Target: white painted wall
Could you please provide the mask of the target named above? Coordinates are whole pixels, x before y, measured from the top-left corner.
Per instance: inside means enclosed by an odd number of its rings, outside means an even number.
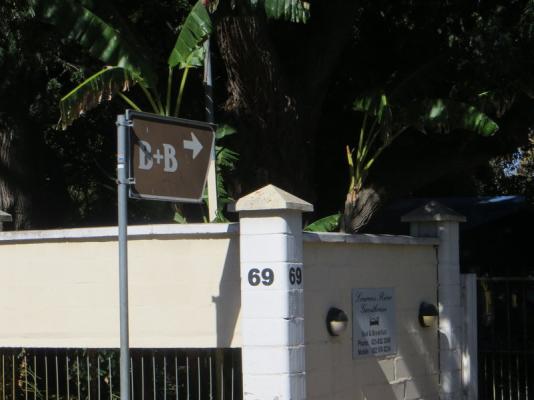
[[[306,350],[308,399],[362,400],[417,399],[437,399],[439,391],[438,350],[437,324],[429,328],[422,328],[417,321],[420,302],[425,301],[437,304],[437,272],[435,240],[365,235],[346,236],[306,234],[304,245]],[[394,287],[397,317],[397,355],[352,360],[352,319],[351,288],[378,288]],[[343,309],[349,317],[349,327],[344,334],[336,338],[330,337],[326,331],[325,320],[328,309],[333,306]]]
[[[4,232],[0,234],[0,308],[0,347],[119,347],[118,276],[118,248],[115,239],[117,229],[107,228],[29,232]],[[130,342],[132,347],[219,347],[240,346],[239,317],[240,306],[239,265],[237,226],[221,224],[209,226],[149,226],[130,229],[129,254],[130,310]]]
[[[305,234],[303,250],[304,264],[304,314],[307,399],[436,399],[438,390],[438,358],[437,327],[420,328],[417,318],[420,301],[436,302],[436,239],[369,235]],[[113,227],[78,230],[0,233],[0,321],[0,347],[117,347],[119,330],[117,244]],[[240,347],[242,343],[240,325],[241,299],[239,273],[238,225],[212,224],[131,227],[129,244],[131,340],[132,347]],[[352,360],[351,321],[346,335],[332,339],[326,331],[325,314],[332,305],[343,309],[351,319],[351,288],[395,287],[397,312],[398,352],[395,356]]]

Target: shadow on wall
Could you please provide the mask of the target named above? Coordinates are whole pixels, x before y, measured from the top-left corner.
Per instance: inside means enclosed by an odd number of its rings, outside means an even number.
[[[229,245],[219,285],[219,296],[212,296],[212,300],[216,306],[217,348],[226,348],[236,346],[236,335],[239,331],[237,323],[241,306],[239,248],[239,238],[231,238]]]
[[[239,245],[239,237],[231,238],[228,248],[219,285],[218,296],[212,296],[212,301],[216,307],[217,346],[214,359],[215,375],[214,385],[215,393],[222,393],[223,397],[233,398],[242,392],[242,380],[241,353],[232,353],[231,358],[225,355],[225,348],[236,347],[240,343],[238,321],[241,305],[240,280]]]
[[[395,368],[394,361],[388,362],[393,356],[380,357],[369,355],[361,355],[352,361],[358,365],[357,370],[363,370],[362,374],[358,374],[363,378],[359,386],[364,399],[369,400],[376,400],[383,399],[387,400],[400,399],[404,399],[404,395],[405,389],[403,383],[390,383],[396,380]],[[360,326],[359,321],[355,321],[351,303],[350,311],[351,319],[350,329],[347,333],[355,340],[366,341],[371,342],[374,337],[358,338],[356,332],[358,329],[362,332],[369,331],[373,323],[377,322],[376,331],[380,328],[380,324],[384,321],[369,321],[369,326]],[[385,345],[391,346],[395,350],[397,346],[396,339],[395,327],[387,327],[388,331],[392,334],[390,338],[396,342],[392,343],[390,342]],[[351,354],[355,351],[351,347]],[[351,346],[354,347],[355,343]]]
[[[418,319],[418,310],[412,310],[408,318],[405,318],[401,325],[402,332],[399,336],[398,360],[396,362],[395,368],[398,379],[407,379],[405,383],[405,398],[408,399],[416,398],[439,399],[439,366],[438,343],[437,319],[431,327],[424,328],[420,326]]]

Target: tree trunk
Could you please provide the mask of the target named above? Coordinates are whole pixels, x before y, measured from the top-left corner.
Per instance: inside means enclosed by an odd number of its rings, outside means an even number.
[[[298,106],[296,97],[286,78],[269,37],[265,20],[259,15],[223,18],[216,28],[219,46],[226,68],[228,79],[227,87],[229,96],[224,109],[233,116],[238,129],[239,140],[237,150],[240,154],[238,171],[239,183],[234,189],[237,195],[251,191],[260,186],[271,183],[302,197],[310,197],[311,156],[313,152],[313,134],[304,130],[305,120]]]
[[[351,35],[352,18],[357,2],[335,0],[326,5],[317,5],[314,9],[314,16],[308,25],[296,25],[276,23],[272,27],[262,12],[230,12],[218,21],[216,31],[218,46],[226,70],[228,97],[224,107],[238,130],[236,149],[240,155],[237,174],[231,192],[236,198],[270,182],[310,202],[315,202],[315,136],[325,96],[340,55]],[[283,57],[279,54],[290,54]]]
[[[13,216],[12,228],[16,230],[29,228],[31,219],[30,214],[32,207],[30,192],[32,183],[31,176],[29,154],[31,147],[26,139],[29,129],[16,121],[0,121],[0,210],[7,212]]]
[[[380,194],[378,190],[373,187],[367,187],[358,192],[354,190],[347,194],[340,226],[341,232],[350,233],[358,232],[359,231],[368,224],[371,219],[383,203],[382,199],[384,196]]]

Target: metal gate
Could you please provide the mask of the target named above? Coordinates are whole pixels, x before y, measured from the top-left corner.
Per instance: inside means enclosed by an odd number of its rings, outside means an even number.
[[[479,398],[493,400],[518,400],[534,398],[534,278],[524,277],[478,277],[478,366]]]
[[[108,350],[94,349],[42,349],[0,348],[0,400],[120,400],[119,385],[119,351],[115,349]],[[132,385],[131,400],[242,400],[241,349],[131,349],[131,367],[130,374]]]

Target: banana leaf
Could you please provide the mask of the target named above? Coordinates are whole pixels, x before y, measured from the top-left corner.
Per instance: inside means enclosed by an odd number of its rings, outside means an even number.
[[[172,68],[178,65],[181,68],[202,66],[204,55],[202,45],[212,31],[212,24],[207,10],[201,0],[199,0],[192,9],[186,19],[178,36],[177,40],[168,60],[168,65]]]
[[[341,214],[337,214],[331,215],[320,219],[308,225],[304,229],[304,231],[315,232],[333,232],[338,230]]]
[[[287,20],[292,22],[301,23],[307,22],[310,16],[310,4],[308,1],[300,0],[249,0],[251,5],[255,7],[263,5],[267,16],[270,18]]]
[[[385,94],[381,93],[377,93],[379,94],[363,95],[356,99],[353,105],[354,110],[366,113],[375,117],[380,124],[390,124],[393,117],[392,114],[392,109],[389,103],[388,98]]]
[[[60,126],[65,129],[76,119],[82,114],[98,105],[104,100],[109,100],[118,92],[125,91],[139,81],[127,69],[120,67],[106,67],[88,78],[66,95],[60,101]]]
[[[35,13],[38,18],[53,25],[70,39],[77,41],[92,55],[108,65],[118,66],[128,70],[131,74],[143,79],[147,87],[155,87],[157,83],[157,75],[150,57],[146,49],[142,49],[131,35],[118,30],[79,2],[67,0],[38,0],[36,4]]]
[[[236,133],[236,129],[226,124],[222,124],[218,126],[215,134],[216,140],[219,140],[227,136],[228,136],[232,135]]]
[[[404,109],[404,124],[407,126],[412,126],[423,132],[430,130],[445,133],[455,130],[464,130],[476,133],[482,136],[490,136],[494,134],[498,131],[499,127],[497,123],[487,115],[471,105],[446,99],[425,99],[427,100],[417,101],[410,104]]]
[[[425,133],[429,131],[443,133],[447,133],[453,130],[464,130],[473,132],[483,136],[490,136],[496,133],[499,128],[497,123],[486,114],[482,112],[474,106],[448,99],[432,99],[414,100],[406,104],[391,104],[386,96],[381,93],[360,95],[353,104],[354,110],[370,115],[376,118],[380,126],[387,132],[399,132],[409,127],[413,127]]]

